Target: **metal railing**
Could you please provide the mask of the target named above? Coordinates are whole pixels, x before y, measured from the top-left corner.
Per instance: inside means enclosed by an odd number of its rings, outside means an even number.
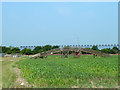
[[[62,48],[63,47],[68,46],[73,47],[77,47],[90,48],[93,46],[103,47],[107,48],[117,46],[115,47],[119,47],[120,45],[120,44],[95,44],[91,45],[51,45],[54,46],[58,46]],[[26,48],[34,48],[38,46],[20,46],[21,49]]]

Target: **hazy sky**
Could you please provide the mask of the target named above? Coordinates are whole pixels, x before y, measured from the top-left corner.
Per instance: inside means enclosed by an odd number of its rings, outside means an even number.
[[[2,45],[12,46],[29,45],[44,45],[49,44],[54,45],[58,44],[58,45],[83,44],[113,44],[118,43],[118,3],[116,2],[107,3],[89,2],[74,2],[76,3],[70,2],[65,3],[59,2],[56,3],[52,2],[48,2],[44,3],[44,2],[35,3],[31,2],[32,3],[25,2],[19,3],[7,2],[2,4]]]

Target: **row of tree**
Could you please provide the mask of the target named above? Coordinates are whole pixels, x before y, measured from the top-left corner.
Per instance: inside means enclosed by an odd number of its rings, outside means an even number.
[[[2,47],[1,53],[2,52],[3,53],[10,54],[14,54],[19,53],[25,55],[30,55],[37,54],[38,53],[47,51],[52,49],[59,48],[59,46],[56,46],[46,45],[44,46],[38,46],[33,49],[33,50],[25,48],[21,50],[17,47],[4,47],[6,46]]]
[[[2,53],[6,53],[6,54],[16,54],[16,53],[19,53],[24,55],[33,55],[33,54],[37,54],[37,53],[45,52],[45,51],[51,50],[51,49],[59,48],[59,46],[51,46],[52,45],[38,46],[34,48],[32,51],[31,49],[27,49],[27,48],[25,48],[21,50],[18,47],[6,47],[4,46],[4,47],[2,47],[2,50],[0,49],[2,51]],[[108,53],[108,54],[117,54],[119,52],[119,49],[117,47],[113,47],[111,50],[110,48],[105,48],[105,49],[102,49],[100,50],[98,48],[97,46],[93,46],[91,49],[94,50],[100,51],[104,53]],[[83,52],[84,54],[87,54]],[[90,49],[90,48],[89,49]]]
[[[115,45],[111,50],[110,48],[106,48],[99,50],[97,46],[93,46],[92,49],[95,50],[100,51],[104,53],[111,54],[115,54],[119,53],[119,47],[118,49]]]

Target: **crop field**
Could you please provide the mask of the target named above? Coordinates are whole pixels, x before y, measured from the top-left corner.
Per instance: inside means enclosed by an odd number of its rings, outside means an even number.
[[[21,76],[25,78],[31,85],[31,87],[44,88],[98,88],[114,88],[118,86],[118,57],[119,56],[115,55],[111,57],[99,57],[93,58],[93,56],[89,55],[85,56],[81,56],[78,58],[74,58],[73,56],[69,56],[69,58],[64,58],[66,59],[61,58],[61,56],[48,56],[48,58],[44,59],[30,59],[27,57],[23,59],[22,59],[18,62],[17,63],[19,69],[21,69]]]

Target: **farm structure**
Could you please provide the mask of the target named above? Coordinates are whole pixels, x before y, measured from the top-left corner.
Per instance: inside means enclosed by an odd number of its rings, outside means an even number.
[[[61,54],[63,58],[67,58],[68,56],[70,51],[73,51],[74,53],[74,57],[77,58],[79,57],[79,55],[83,54],[80,52],[84,52],[93,54],[94,58],[97,56],[108,57],[111,55],[107,54],[106,54],[99,51],[91,50],[93,49],[79,48],[75,48],[67,47],[63,47],[65,48],[60,48],[62,49],[58,48],[54,49],[44,52],[36,54],[31,56],[30,58],[46,58],[47,56],[48,55],[52,55],[54,53],[60,53]]]

